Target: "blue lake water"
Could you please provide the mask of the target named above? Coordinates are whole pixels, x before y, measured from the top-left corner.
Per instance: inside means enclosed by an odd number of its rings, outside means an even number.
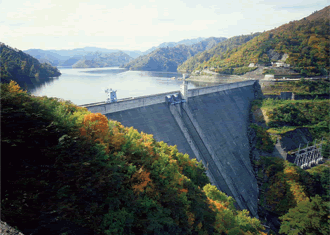
[[[59,78],[54,78],[40,85],[40,84],[29,90],[32,95],[54,97],[61,98],[65,100],[69,100],[77,105],[92,103],[106,100],[107,96],[104,89],[111,88],[117,91],[117,98],[119,99],[131,97],[135,97],[179,90],[183,80],[178,80],[178,78],[182,78],[182,73],[141,71],[131,71],[117,67],[99,68],[77,69],[66,67],[58,67],[58,68],[62,74]],[[216,85],[214,83],[192,82],[188,82],[188,89],[213,85]]]

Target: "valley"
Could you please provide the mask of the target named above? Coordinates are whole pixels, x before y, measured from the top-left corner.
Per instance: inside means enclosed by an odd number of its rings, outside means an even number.
[[[330,5],[311,14],[268,30],[224,38],[219,30],[216,37],[210,37],[205,34],[178,40],[167,39],[144,50],[121,50],[119,45],[107,48],[102,44],[98,47],[93,44],[74,44],[73,49],[35,49],[21,50],[0,42],[2,173],[6,176],[2,181],[1,202],[1,230],[10,235],[17,233],[34,235],[41,234],[205,234],[273,235],[329,234],[330,176],[329,166],[330,136],[329,86]],[[211,25],[210,21],[195,21],[194,31],[201,32]],[[160,19],[161,30],[170,25],[175,29],[174,19]],[[110,30],[102,30],[97,33],[102,36]],[[137,32],[132,38],[141,39]],[[154,24],[158,20],[147,18]],[[109,33],[118,34],[118,30],[113,30]]]

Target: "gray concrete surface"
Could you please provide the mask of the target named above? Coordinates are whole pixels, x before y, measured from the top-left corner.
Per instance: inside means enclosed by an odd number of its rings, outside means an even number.
[[[254,93],[253,86],[248,86],[192,97],[191,97],[186,105],[197,125],[201,136],[203,136],[204,142],[208,143],[209,151],[217,167],[221,173],[218,180],[224,179],[229,188],[223,187],[218,188],[227,194],[233,196],[242,209],[247,209],[255,216],[257,213],[257,199],[258,195],[257,182],[254,176],[253,171],[249,157],[249,142],[247,134],[248,119],[249,113],[249,104],[254,98]]]

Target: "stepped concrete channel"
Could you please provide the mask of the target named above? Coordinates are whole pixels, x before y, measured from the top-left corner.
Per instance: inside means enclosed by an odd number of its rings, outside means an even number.
[[[176,145],[179,152],[186,153],[192,158],[202,161],[207,170],[207,174],[212,184],[235,199],[240,209],[246,209],[250,211],[252,216],[258,217],[257,213],[258,203],[258,186],[249,157],[250,149],[247,128],[249,124],[249,118],[250,102],[255,99],[260,89],[258,81],[254,80],[225,84],[188,90],[188,99],[186,103],[172,104],[166,102],[165,96],[180,93],[177,91],[122,100],[112,103],[104,102],[82,105],[93,113],[100,113],[106,115],[108,119],[119,121],[125,126],[134,128],[145,133],[152,134],[156,141],[163,141],[170,145]]]

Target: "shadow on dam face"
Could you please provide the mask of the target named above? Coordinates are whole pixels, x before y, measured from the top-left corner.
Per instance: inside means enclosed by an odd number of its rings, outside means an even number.
[[[165,103],[165,95],[164,102],[134,108],[131,106],[125,110],[107,113],[104,113],[108,119],[119,121],[124,126],[131,127],[149,134],[152,134],[156,141],[163,141],[170,145],[176,145],[179,152],[189,154],[190,158],[197,158],[198,161],[202,160],[205,166],[208,164],[207,174],[213,184],[219,189],[235,199],[240,209],[246,209],[250,211],[252,215],[257,217],[257,211],[258,191],[256,178],[255,178],[249,156],[250,148],[247,132],[250,103],[255,97],[255,87],[253,82],[239,87],[212,92],[205,94],[205,88],[203,88],[204,95],[197,94],[188,98],[188,102],[179,104],[172,105]],[[189,94],[198,93],[197,88]],[[97,112],[97,109],[91,108],[91,112]],[[107,110],[101,107],[100,110]]]

